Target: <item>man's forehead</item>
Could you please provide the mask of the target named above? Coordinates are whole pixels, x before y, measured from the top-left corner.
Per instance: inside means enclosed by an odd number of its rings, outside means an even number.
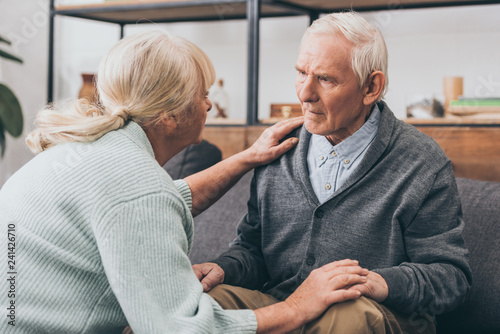
[[[335,69],[346,65],[350,67],[352,44],[343,36],[322,34],[320,35],[310,35],[304,40],[301,46],[296,64],[296,67],[303,70],[311,68],[316,72],[323,72],[328,73]]]

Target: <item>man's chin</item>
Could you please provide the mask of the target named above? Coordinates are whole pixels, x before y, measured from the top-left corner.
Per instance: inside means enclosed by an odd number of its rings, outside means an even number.
[[[318,135],[324,135],[322,130],[325,130],[323,129],[322,129],[321,125],[316,122],[309,120],[306,118],[304,122],[304,126],[308,132]]]

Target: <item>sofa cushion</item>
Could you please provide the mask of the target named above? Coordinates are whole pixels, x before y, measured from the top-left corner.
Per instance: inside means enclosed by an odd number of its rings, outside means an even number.
[[[222,154],[219,148],[205,140],[204,140],[199,144],[191,145],[170,159],[163,167],[174,180],[180,179],[208,168],[222,160]]]
[[[190,254],[190,258],[193,264],[207,262],[214,259],[223,252],[227,250],[229,245],[236,236],[236,231],[237,225],[240,220],[247,211],[247,203],[250,197],[250,185],[253,175],[253,170],[242,177],[238,183],[213,205],[194,219],[194,235],[193,246]]]
[[[500,182],[489,182],[458,178],[457,182],[460,194],[465,221],[464,238],[470,253],[469,260],[473,276],[473,282],[471,290],[464,305],[452,312],[438,317],[438,333],[500,333]]]

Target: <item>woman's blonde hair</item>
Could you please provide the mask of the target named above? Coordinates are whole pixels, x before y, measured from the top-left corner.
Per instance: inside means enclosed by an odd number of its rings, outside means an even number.
[[[107,55],[101,62],[97,79],[97,87],[100,99],[99,104],[93,104],[84,99],[77,100],[69,107],[57,110],[52,106],[46,107],[37,114],[38,127],[27,135],[26,141],[32,152],[38,153],[56,144],[75,141],[82,142],[94,141],[108,132],[123,127],[129,119],[142,126],[166,116],[174,117],[178,123],[184,122],[192,113],[194,100],[206,93],[215,80],[215,72],[212,63],[203,51],[192,43],[180,37],[170,35],[163,31],[153,30],[124,38],[111,48]]]
[[[381,71],[386,76],[385,84],[379,99],[383,98],[387,91],[388,83],[388,51],[383,37],[379,29],[366,21],[359,13],[352,12],[347,12],[335,13],[327,15],[314,21],[312,25],[308,27],[301,41],[303,41],[313,34],[327,34],[333,36],[340,33],[355,45],[352,51],[351,67],[357,77],[361,89],[364,86],[370,74],[375,71]]]

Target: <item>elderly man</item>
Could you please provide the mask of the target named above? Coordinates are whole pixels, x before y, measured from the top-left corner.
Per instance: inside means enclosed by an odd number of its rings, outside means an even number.
[[[229,250],[212,262],[193,266],[206,291],[221,283],[210,294],[225,308],[254,308],[283,300],[293,292],[312,270],[332,261],[348,258],[359,260],[360,265],[369,269],[368,282],[350,287],[359,290],[364,296],[356,300],[334,305],[321,317],[302,328],[302,333],[434,333],[435,329],[432,315],[451,310],[462,302],[470,287],[471,275],[462,234],[463,225],[460,202],[450,161],[435,142],[414,128],[397,119],[381,99],[387,88],[387,50],[381,33],[358,14],[352,12],[328,15],[315,21],[305,32],[296,66],[297,71],[296,88],[305,118],[304,126],[293,135],[299,137],[299,145],[276,161],[255,171],[247,213],[238,225],[238,235]]]

